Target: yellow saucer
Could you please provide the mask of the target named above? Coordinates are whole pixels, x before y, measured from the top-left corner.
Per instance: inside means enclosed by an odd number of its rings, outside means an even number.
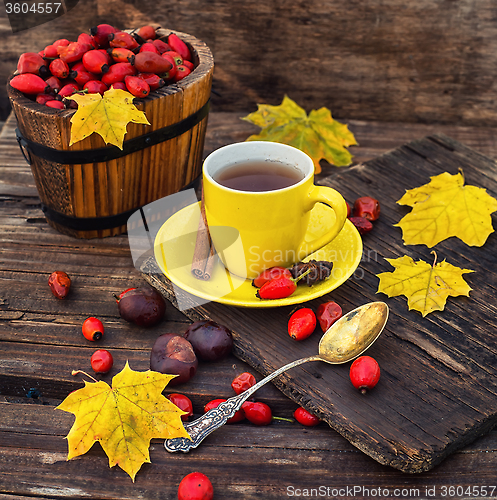
[[[337,237],[328,245],[308,256],[305,260],[326,260],[334,263],[330,277],[310,287],[301,283],[292,295],[283,299],[263,300],[256,297],[256,289],[250,280],[243,279],[229,273],[217,256],[210,280],[205,281],[195,278],[191,272],[191,266],[195,246],[200,214],[199,204],[195,203],[177,212],[164,223],[157,233],[154,248],[155,258],[160,269],[172,283],[188,293],[206,300],[241,307],[274,307],[286,305],[299,304],[319,297],[335,289],[342,284],[354,273],[360,262],[362,255],[362,238],[353,224],[348,219]],[[334,220],[334,212],[324,204],[316,204],[312,211],[306,239],[311,239],[323,232],[323,228],[330,227]]]

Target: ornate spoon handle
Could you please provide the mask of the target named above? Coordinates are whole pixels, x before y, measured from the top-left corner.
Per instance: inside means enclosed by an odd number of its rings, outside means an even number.
[[[188,452],[190,449],[198,447],[205,437],[226,423],[229,418],[233,417],[247,399],[257,390],[271,380],[285,371],[304,363],[323,359],[318,355],[300,359],[285,365],[272,373],[244,392],[221,403],[217,407],[210,410],[199,418],[192,422],[185,425],[186,430],[192,439],[178,438],[166,439],[164,443],[165,449],[169,452],[175,452],[179,451]]]

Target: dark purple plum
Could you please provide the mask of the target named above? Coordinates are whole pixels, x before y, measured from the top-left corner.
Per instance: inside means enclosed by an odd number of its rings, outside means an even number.
[[[210,320],[202,320],[194,323],[188,328],[183,337],[191,343],[198,358],[204,361],[217,361],[225,357],[231,352],[233,345],[233,339],[232,334],[229,329]]]
[[[166,304],[164,299],[161,294],[154,289],[149,287],[135,288],[126,291],[118,300],[118,307],[120,315],[123,319],[129,322],[134,323],[139,326],[148,327],[152,326],[158,323],[164,318],[166,310]]]
[[[167,333],[158,337],[152,348],[150,359],[150,369],[164,374],[175,375],[179,375],[171,380],[168,385],[172,386],[187,382],[195,375],[198,365],[198,361],[191,344],[181,336],[173,333]]]

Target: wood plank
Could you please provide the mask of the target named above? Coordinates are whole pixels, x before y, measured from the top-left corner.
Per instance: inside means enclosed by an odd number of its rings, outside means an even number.
[[[67,444],[63,438],[74,420],[73,416],[44,405],[0,403],[1,413],[4,417],[0,424],[0,472],[4,492],[10,491],[17,495],[135,499],[140,498],[175,498],[178,483],[189,471],[200,470],[213,479],[216,499],[231,499],[241,497],[247,499],[266,498],[273,499],[286,497],[288,491],[324,487],[335,488],[360,487],[354,497],[367,498],[364,488],[385,490],[406,489],[419,490],[418,499],[424,496],[427,487],[436,486],[439,499],[442,485],[452,485],[456,476],[458,485],[467,488],[474,485],[474,475],[465,468],[465,460],[469,457],[484,484],[493,484],[492,466],[497,442],[497,432],[490,433],[486,442],[478,441],[462,453],[456,453],[436,469],[435,474],[406,475],[388,467],[382,466],[357,450],[324,424],[311,428],[305,428],[297,424],[275,423],[268,427],[259,427],[244,423],[224,427],[209,436],[201,447],[189,454],[166,454],[160,440],[154,439],[151,444],[151,464],[143,465],[132,488],[128,476],[118,468],[109,469],[108,461],[100,447],[96,444],[85,456],[66,462]],[[289,446],[286,436],[292,434],[293,443]],[[223,474],[219,474],[219,464],[223,464]],[[229,463],[224,462],[228,453]],[[16,470],[13,475],[7,470]]]
[[[347,366],[331,366],[315,363],[297,368],[278,377],[275,384],[292,399],[320,416],[357,447],[378,461],[408,472],[429,470],[458,448],[490,430],[497,422],[496,402],[497,396],[495,354],[495,309],[493,297],[497,281],[495,273],[494,233],[483,248],[472,248],[453,238],[436,246],[439,259],[447,258],[452,264],[476,270],[467,279],[473,289],[470,297],[449,300],[445,311],[423,318],[417,313],[407,311],[405,298],[401,297],[386,300],[391,308],[391,315],[385,331],[369,352],[382,366],[382,383],[364,398],[351,390]],[[494,162],[443,136],[416,141],[375,159],[347,170],[343,168],[321,182],[337,189],[350,201],[364,194],[380,199],[382,214],[373,231],[363,238],[365,257],[360,265],[361,275],[350,279],[338,289],[309,303],[311,307],[327,300],[335,300],[347,311],[362,303],[386,298],[375,294],[378,284],[376,273],[392,270],[384,259],[409,254],[416,260],[421,258],[431,262],[430,249],[403,246],[399,229],[392,227],[407,211],[395,203],[407,189],[423,184],[432,176],[445,170],[455,173],[462,166],[468,183],[486,187],[491,195],[497,196],[496,169]],[[236,354],[265,375],[291,361],[317,352],[318,335],[296,345],[285,333],[287,318],[291,306],[274,310],[233,308],[213,302],[184,312],[192,317],[200,315],[231,326],[236,335]],[[173,299],[170,286],[163,275],[148,273],[154,267],[145,268],[144,277]],[[147,265],[155,266],[152,259]]]
[[[71,376],[71,370],[78,369],[92,373],[89,360],[96,348],[88,345],[82,347],[64,344],[30,344],[30,350],[26,350],[26,343],[2,342],[2,351],[0,355],[0,383],[2,387],[2,395],[9,398],[24,398],[34,395],[40,402],[61,401],[72,391],[83,387],[83,381],[89,379],[84,376]],[[201,363],[191,383],[174,386],[169,384],[164,393],[181,392],[191,399],[196,416],[201,416],[205,405],[213,399],[230,397],[234,395],[230,382],[239,374],[245,371],[253,373],[258,380],[262,377],[253,369],[232,355],[221,363]],[[114,358],[114,366],[110,372],[97,378],[111,384],[113,378],[124,366],[127,361],[131,368],[138,371],[145,371],[149,369],[150,350],[157,336],[157,332],[147,340],[142,341],[141,348],[137,347],[132,336],[130,341],[116,346],[116,340],[99,344],[98,348],[104,348],[110,351]],[[273,385],[267,385],[257,395],[258,399],[270,405],[275,415],[290,419],[297,405],[283,396]],[[168,331],[175,333],[184,332],[186,326],[168,324]]]

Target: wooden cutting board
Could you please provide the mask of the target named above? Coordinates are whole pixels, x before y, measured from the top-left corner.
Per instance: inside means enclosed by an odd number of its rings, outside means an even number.
[[[305,305],[315,308],[324,301],[335,300],[346,312],[369,301],[383,300],[390,306],[390,316],[385,330],[368,352],[381,366],[381,380],[375,389],[364,395],[352,388],[348,375],[349,365],[331,366],[321,362],[312,362],[293,369],[275,379],[276,386],[291,399],[317,414],[355,446],[379,462],[412,473],[429,470],[454,451],[490,430],[497,422],[497,313],[496,234],[492,233],[483,247],[469,247],[457,238],[448,239],[435,247],[439,262],[445,259],[453,265],[474,270],[463,276],[473,289],[468,297],[449,298],[445,311],[430,314],[424,318],[416,311],[409,312],[405,297],[388,298],[378,293],[378,273],[394,270],[384,259],[409,255],[415,260],[433,261],[432,249],[421,245],[404,247],[400,228],[392,227],[411,209],[395,204],[407,190],[429,182],[429,177],[445,172],[455,174],[462,168],[467,183],[487,189],[490,195],[497,197],[497,167],[494,161],[445,136],[431,136],[410,143],[366,163],[347,168],[336,168],[337,173],[316,182],[334,187],[351,203],[359,196],[370,195],[381,201],[381,215],[372,232],[363,237],[364,249],[363,259],[354,276],[338,289]],[[288,318],[294,307],[263,309],[247,309],[209,303],[183,312],[192,319],[209,318],[231,328],[235,339],[235,354],[264,375],[293,360],[316,353],[321,332],[319,326],[311,337],[300,343],[291,340],[286,329]],[[141,266],[145,279],[175,303],[175,296],[171,284],[158,270],[154,260],[150,258]]]

